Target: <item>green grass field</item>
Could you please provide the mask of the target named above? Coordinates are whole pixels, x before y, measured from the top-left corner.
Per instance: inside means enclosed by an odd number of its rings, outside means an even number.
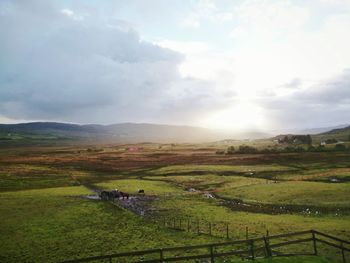
[[[93,193],[81,185],[80,187],[68,187],[0,193],[0,214],[1,226],[0,230],[1,242],[1,262],[56,262],[71,258],[76,258],[134,250],[150,249],[155,247],[174,246],[181,244],[194,244],[219,241],[213,237],[201,236],[173,231],[162,228],[124,209],[118,208],[107,203],[88,200],[81,196]]]
[[[228,223],[230,239],[245,239],[247,226],[249,237],[259,237],[265,235],[267,230],[272,234],[292,232],[302,230],[314,229],[350,240],[350,214],[333,212],[338,208],[350,209],[349,197],[350,183],[346,180],[333,183],[328,178],[348,178],[350,163],[346,163],[346,156],[333,153],[297,155],[284,154],[276,156],[260,155],[256,157],[242,155],[221,157],[213,165],[212,158],[219,158],[205,151],[200,157],[201,165],[195,158],[199,154],[195,148],[195,154],[188,153],[195,145],[165,146],[160,150],[155,145],[144,146],[145,153],[125,153],[126,146],[105,148],[98,151],[86,151],[87,147],[47,148],[27,148],[20,151],[16,148],[0,152],[0,262],[56,262],[68,259],[145,249],[226,241],[225,233]],[[153,213],[148,216],[142,217],[128,210],[103,201],[86,199],[86,195],[94,195],[93,188],[110,190],[115,188],[133,195],[140,189],[144,189],[147,196],[153,196],[152,202],[148,204]],[[273,214],[262,211],[247,211],[229,206],[224,202],[241,198],[245,202],[270,206],[291,205],[313,206],[332,210],[319,214],[303,214],[295,212]],[[178,231],[165,227],[161,221],[173,218],[194,221],[199,220],[201,231],[207,233],[208,222],[212,222],[212,236],[205,234],[198,235],[196,230]],[[321,251],[328,259],[313,257],[291,258],[266,260],[260,262],[338,262],[340,256],[338,251],[324,247]],[[213,194],[216,198],[209,198],[207,194]],[[153,155],[154,151],[159,151],[158,155]],[[164,156],[161,150],[167,152]]]
[[[161,181],[149,181],[134,179],[123,179],[119,180],[109,181],[97,184],[95,185],[102,189],[121,189],[126,192],[133,194],[136,194],[138,191],[138,189],[144,189],[148,195],[159,195],[176,194],[183,193],[182,189]]]
[[[278,204],[296,204],[301,205],[328,206],[350,207],[350,201],[349,197],[350,183],[336,184],[317,182],[293,181],[289,182],[269,183],[248,185],[237,188],[227,188],[220,192],[220,194],[226,197],[239,198],[251,202],[256,202]]]

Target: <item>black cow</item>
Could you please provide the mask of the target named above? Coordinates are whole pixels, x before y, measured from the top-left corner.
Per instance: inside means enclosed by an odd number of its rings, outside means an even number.
[[[122,197],[123,201],[125,199],[123,198],[129,199],[129,194],[124,192],[119,192],[121,197]]]
[[[113,193],[109,191],[104,191],[106,190],[102,191],[101,190],[100,196],[102,200],[112,200],[113,198]]]
[[[108,191],[104,190],[100,192],[99,196],[100,196],[102,200],[115,200],[113,199],[118,198],[118,200],[121,196],[124,200],[124,198],[129,199],[129,194],[124,192],[118,191],[120,190],[114,189],[116,190]]]

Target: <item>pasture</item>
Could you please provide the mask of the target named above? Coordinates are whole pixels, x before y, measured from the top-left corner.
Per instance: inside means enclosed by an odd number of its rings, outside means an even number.
[[[245,239],[247,226],[249,237],[264,236],[267,230],[272,234],[314,229],[350,240],[350,184],[349,180],[350,162],[350,153],[325,152],[321,153],[242,154],[224,155],[215,154],[220,145],[212,144],[202,145],[180,144],[176,145],[140,144],[138,152],[128,152],[128,145],[86,145],[9,148],[0,151],[0,262],[56,262],[68,259],[136,250],[183,245],[191,245],[226,241],[219,224],[229,225],[230,239]],[[87,198],[99,190],[116,188],[140,199],[145,198],[145,214],[141,215],[122,206]],[[212,235],[170,229],[163,225],[164,220],[200,220],[201,227],[206,227],[209,222],[213,223]],[[325,259],[304,258],[297,262],[328,262],[338,262],[340,254],[333,249],[323,249]],[[145,196],[137,195],[138,189],[145,189]],[[296,262],[286,259],[278,262]]]

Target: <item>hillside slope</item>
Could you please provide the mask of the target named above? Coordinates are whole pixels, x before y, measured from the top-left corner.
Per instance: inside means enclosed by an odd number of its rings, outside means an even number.
[[[347,126],[347,127],[335,129],[325,132],[312,136],[315,141],[323,141],[329,139],[335,139],[341,141],[348,141],[350,138],[350,126]]]
[[[3,139],[7,137],[10,138],[16,136],[43,135],[63,138],[78,139],[93,139],[111,141],[178,141],[183,142],[213,140],[218,138],[216,132],[206,129],[197,127],[168,125],[148,124],[125,123],[109,125],[83,125],[62,123],[50,122],[35,122],[33,123],[9,124],[0,124],[0,133]]]

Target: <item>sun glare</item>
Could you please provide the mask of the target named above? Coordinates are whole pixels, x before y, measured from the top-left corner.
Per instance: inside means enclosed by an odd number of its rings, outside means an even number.
[[[202,125],[214,129],[218,129],[230,131],[242,131],[252,129],[257,129],[261,130],[266,129],[266,122],[263,116],[262,109],[256,105],[250,102],[240,102],[237,104],[232,106],[231,108],[219,111],[216,112],[210,115],[203,121]]]

